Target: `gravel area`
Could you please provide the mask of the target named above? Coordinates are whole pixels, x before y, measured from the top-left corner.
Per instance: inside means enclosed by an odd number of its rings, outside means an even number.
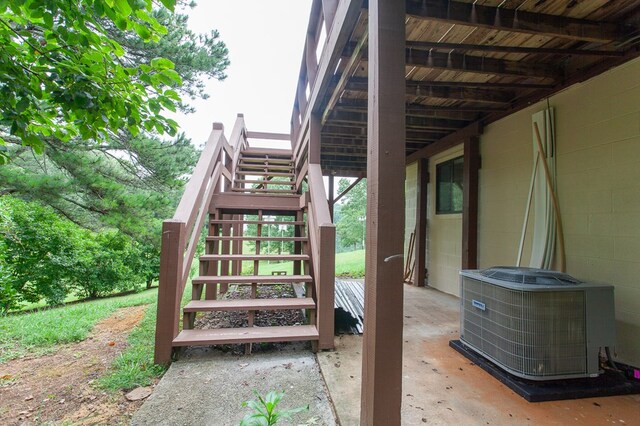
[[[248,311],[220,311],[218,312],[209,312],[205,314],[199,314],[195,322],[195,329],[228,328],[248,327]],[[306,320],[301,310],[279,310],[275,311],[259,311],[255,313],[254,325],[259,327],[272,326],[292,326],[305,324]],[[261,299],[282,298],[291,298],[296,297],[292,284],[258,285],[257,298]],[[251,299],[251,286],[232,286],[222,299]],[[291,345],[290,343],[261,343],[252,345],[252,352],[268,351],[275,349],[282,349]],[[243,343],[233,345],[218,345],[217,348],[223,351],[238,354],[244,353],[245,347]]]

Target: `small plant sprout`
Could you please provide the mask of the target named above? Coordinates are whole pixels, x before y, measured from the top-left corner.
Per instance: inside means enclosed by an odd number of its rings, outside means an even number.
[[[251,408],[253,412],[246,415],[237,426],[269,426],[276,425],[280,420],[285,419],[291,420],[291,415],[301,412],[309,410],[309,405],[287,410],[278,410],[277,406],[284,396],[284,392],[272,391],[268,392],[264,398],[255,391],[254,392],[258,400],[245,401],[242,406]]]

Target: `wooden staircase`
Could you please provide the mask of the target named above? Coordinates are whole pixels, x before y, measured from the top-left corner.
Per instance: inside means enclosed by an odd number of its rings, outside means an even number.
[[[232,165],[231,179],[222,191],[213,196],[209,208],[208,233],[206,237],[205,252],[199,259],[199,275],[191,279],[192,299],[182,309],[182,329],[172,340],[172,347],[245,343],[245,351],[251,352],[251,343],[271,342],[311,341],[315,351],[320,337],[316,323],[317,298],[314,292],[314,279],[310,273],[310,260],[305,215],[306,206],[300,204],[301,195],[296,187],[295,163],[290,150],[250,148],[245,145],[234,158],[228,156],[227,163]],[[248,327],[200,329],[194,327],[197,316],[219,311],[226,312],[232,311],[247,312]],[[307,323],[300,325],[254,327],[254,318],[259,311],[304,310]],[[302,297],[284,298],[260,298],[258,288],[270,285],[289,285],[297,287],[296,295]],[[274,275],[260,275],[260,266],[263,261],[282,262],[293,270],[293,275],[284,271]],[[225,298],[230,286],[250,286],[250,299]],[[281,246],[286,243],[294,249],[292,253],[264,254],[265,245],[274,242]],[[242,273],[244,263],[253,265],[250,275]],[[270,235],[275,224],[281,232]],[[256,232],[247,232],[250,226]],[[292,198],[299,201],[291,204]]]
[[[232,135],[236,140],[235,146],[228,144],[220,130],[215,148],[211,138],[192,177],[200,182],[191,191],[188,185],[176,215],[184,214],[177,225],[175,218],[164,223],[158,315],[156,334],[156,362],[166,363],[173,349],[188,346],[228,344],[245,344],[246,351],[250,352],[252,343],[271,342],[311,341],[313,349],[333,347],[333,283],[325,285],[326,290],[319,291],[319,272],[322,268],[317,247],[319,234],[306,219],[315,217],[308,194],[301,194],[296,163],[291,150],[250,148],[246,140],[247,130],[237,122]],[[195,326],[198,315],[229,311],[247,312],[248,327],[199,329]],[[253,322],[258,312],[275,310],[303,310],[306,321],[303,325],[270,326],[256,327]],[[205,241],[205,253],[199,257],[199,275],[191,279],[192,299],[180,310],[180,302],[201,228],[205,221],[208,225]],[[297,287],[296,297],[260,298],[258,287],[286,284]],[[292,266],[292,274],[260,275],[260,261],[279,262]],[[294,247],[290,253],[265,254],[263,248],[272,241]],[[249,286],[249,299],[225,298],[229,288]],[[289,236],[282,232],[271,235],[272,226],[287,227]],[[331,314],[323,314],[322,328],[318,322],[319,306]],[[324,282],[334,281],[332,275],[325,273]],[[174,227],[178,234],[166,242]],[[182,331],[176,317],[182,315]],[[247,274],[247,261],[252,267]],[[200,168],[206,171],[199,177]]]

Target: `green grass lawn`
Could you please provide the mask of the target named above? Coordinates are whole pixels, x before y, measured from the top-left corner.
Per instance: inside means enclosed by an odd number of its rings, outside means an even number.
[[[349,252],[337,253],[335,263],[336,276],[357,278],[364,277],[365,250],[358,250]],[[293,272],[293,262],[269,263],[265,261],[261,261],[259,267],[259,275],[270,275],[275,271],[284,271],[290,276]],[[243,262],[243,275],[251,275],[253,271],[253,262]]]

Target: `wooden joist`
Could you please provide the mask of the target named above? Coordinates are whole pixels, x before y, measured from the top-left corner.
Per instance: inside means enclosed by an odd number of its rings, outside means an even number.
[[[508,76],[531,77],[537,78],[559,80],[563,77],[562,70],[552,65],[536,63],[527,63],[491,58],[470,55],[452,52],[448,53],[436,51],[427,51],[409,48],[405,50],[405,65],[409,67],[422,67],[439,70],[480,74],[489,74],[499,76]],[[366,57],[363,53],[364,61]]]
[[[416,18],[455,24],[514,32],[595,42],[609,42],[623,39],[628,31],[624,26],[612,23],[593,21],[562,16],[530,12],[522,10],[518,10],[445,0],[409,0],[407,4],[406,14]]]
[[[514,98],[515,94],[511,92],[460,87],[445,87],[430,85],[429,82],[406,81],[406,96],[410,98],[433,98],[449,100],[469,101],[479,103],[499,104],[506,105]],[[346,88],[347,91],[366,93],[368,88],[367,78],[351,78]]]
[[[173,346],[185,346],[208,345],[240,343],[275,342],[294,341],[317,340],[319,336],[315,325],[303,325],[301,326],[275,327],[230,328],[222,329],[182,330],[173,341]]]
[[[465,126],[469,121],[450,119],[425,117],[409,116],[406,119],[406,124],[407,128],[416,129],[441,130],[454,130]],[[330,116],[330,121],[333,123],[353,123],[365,125],[367,121],[367,116],[366,112],[350,112],[334,111]]]
[[[615,50],[597,50],[591,49],[569,48],[528,47],[524,46],[515,46],[482,44],[454,43],[441,42],[423,41],[407,41],[406,46],[410,48],[431,50],[429,49],[439,49],[448,51],[455,50],[490,52],[518,53],[523,54],[537,54],[570,56],[592,56],[619,57],[624,55],[624,52]]]

